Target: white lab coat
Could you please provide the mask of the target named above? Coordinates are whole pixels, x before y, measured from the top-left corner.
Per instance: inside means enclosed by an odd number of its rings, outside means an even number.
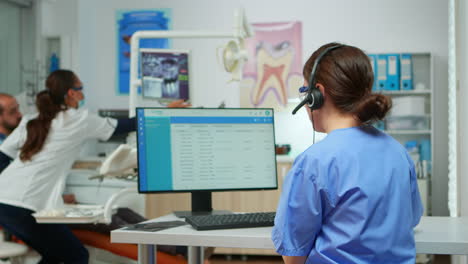
[[[83,144],[88,138],[97,138],[106,141],[113,133],[117,124],[117,120],[110,118],[102,118],[85,110],[72,108],[65,111],[60,112],[52,122],[48,136],[42,150],[33,156],[31,161],[22,162],[19,158],[20,150],[26,139],[26,123],[37,115],[25,116],[20,124],[0,147],[0,151],[15,159],[0,175],[0,185],[2,189],[0,193],[0,203],[26,208],[35,211],[63,207],[62,193],[64,189],[67,174],[78,155]]]

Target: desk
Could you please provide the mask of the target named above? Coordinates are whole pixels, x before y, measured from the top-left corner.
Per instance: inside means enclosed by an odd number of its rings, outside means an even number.
[[[203,263],[203,256],[202,247],[227,247],[242,248],[275,249],[271,240],[271,227],[201,231],[197,231],[188,225],[156,232],[128,231],[121,229],[115,230],[111,232],[111,242],[116,243],[134,243],[139,245],[139,263],[154,263],[154,254],[151,254],[155,249],[154,245],[160,244],[165,245],[182,245],[189,246],[189,264]],[[432,217],[422,217],[420,224],[415,229],[416,253],[438,254],[461,255],[468,255],[468,218]],[[168,221],[177,219],[174,215],[170,214],[150,221]]]
[[[452,255],[468,255],[468,218],[464,217],[452,218],[454,217],[430,217],[426,216],[421,218],[419,225],[415,229],[416,252],[419,253]]]

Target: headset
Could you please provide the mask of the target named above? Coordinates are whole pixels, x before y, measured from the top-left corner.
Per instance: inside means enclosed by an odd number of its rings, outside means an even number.
[[[300,102],[292,112],[293,115],[301,108],[306,104],[308,105],[311,110],[316,110],[320,108],[323,104],[324,100],[324,96],[320,91],[315,85],[315,77],[317,68],[322,58],[329,52],[335,49],[345,46],[346,45],[337,45],[331,46],[327,48],[318,56],[313,65],[309,79],[308,86],[307,94],[302,102]]]

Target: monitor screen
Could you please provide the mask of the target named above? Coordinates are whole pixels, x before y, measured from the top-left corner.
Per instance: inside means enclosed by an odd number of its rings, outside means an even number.
[[[162,192],[224,191],[240,190],[277,189],[274,125],[273,109],[236,109],[228,108],[220,109],[198,108],[137,108],[138,134],[137,138],[138,152],[139,191],[143,193]]]
[[[157,49],[141,49],[140,52],[142,88],[142,96],[145,98],[161,99],[162,100],[169,101],[179,99],[189,99],[189,51],[185,50]]]

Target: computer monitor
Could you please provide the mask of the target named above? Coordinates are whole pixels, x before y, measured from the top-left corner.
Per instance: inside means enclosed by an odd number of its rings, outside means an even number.
[[[212,210],[211,199],[211,191],[222,191],[269,190],[278,188],[276,166],[274,124],[274,113],[272,108],[257,108],[253,109],[237,108],[136,108],[138,131],[137,138],[139,183],[139,193],[192,192],[192,211],[181,213],[176,211],[176,215],[195,214],[220,213]]]
[[[180,99],[189,99],[189,86],[190,81],[189,76],[189,50],[157,49],[140,49],[141,72],[142,86],[142,95],[144,98],[157,99],[164,101],[170,101]]]

